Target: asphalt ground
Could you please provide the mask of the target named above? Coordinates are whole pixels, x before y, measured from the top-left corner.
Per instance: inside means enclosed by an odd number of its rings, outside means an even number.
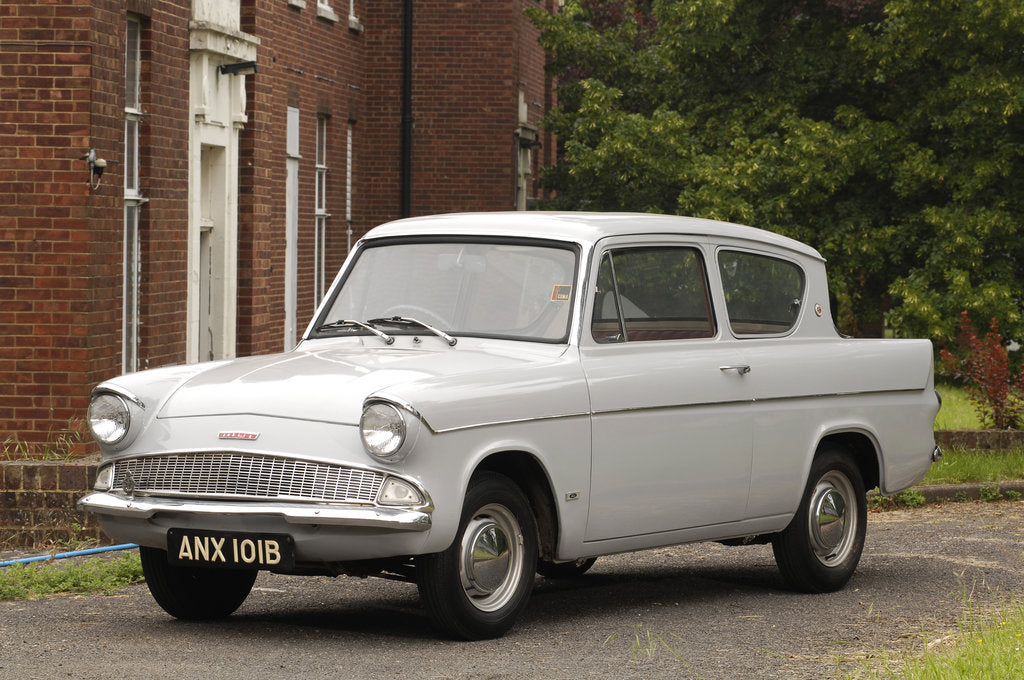
[[[807,596],[785,590],[768,546],[726,547],[715,544],[686,545],[602,558],[588,574],[574,582],[538,580],[529,607],[517,626],[501,640],[470,643],[448,641],[432,634],[413,585],[377,579],[293,577],[261,573],[252,594],[235,615],[221,622],[189,623],[171,619],[153,602],[145,585],[126,588],[111,596],[54,596],[38,600],[0,602],[0,678],[155,678],[412,678],[432,680],[551,678],[704,678],[709,680],[835,678],[899,660],[901,654],[951,645],[964,614],[994,612],[1024,597],[1024,500],[1003,502],[930,504],[920,508],[870,513],[865,552],[854,578],[842,592]]]

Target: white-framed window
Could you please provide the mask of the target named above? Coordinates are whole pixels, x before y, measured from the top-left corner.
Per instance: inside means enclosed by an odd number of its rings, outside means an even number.
[[[349,15],[348,17],[349,29],[357,33],[362,33],[364,27],[361,22],[356,11],[356,0],[349,0]]]
[[[328,219],[330,215],[327,209],[327,179],[328,175],[327,158],[327,139],[329,116],[321,114],[317,116],[316,139],[316,154],[315,165],[316,171],[315,194],[315,242],[314,275],[314,308],[318,306],[326,289],[327,280],[326,269],[327,260],[326,255],[326,239]]]
[[[139,232],[140,211],[146,200],[141,194],[139,166],[139,132],[142,119],[141,90],[141,23],[136,17],[128,16],[126,22],[125,71],[124,188],[123,288],[122,353],[122,372],[127,373],[138,371],[140,313],[139,308],[139,293],[141,274],[141,258]]]
[[[300,129],[300,109],[288,106],[287,111],[286,152],[286,178],[285,201],[286,205],[285,244],[285,322],[284,349],[289,350],[296,345],[298,335],[297,326],[298,254],[299,190],[299,172],[301,159],[299,139]]]

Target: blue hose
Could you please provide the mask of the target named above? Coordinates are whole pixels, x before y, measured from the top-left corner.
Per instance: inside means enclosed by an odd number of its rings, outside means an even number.
[[[5,561],[0,561],[0,567],[4,567],[19,564],[82,556],[91,555],[106,552],[131,549],[139,547],[133,543],[123,544],[66,552],[56,554],[39,556],[22,558]]]

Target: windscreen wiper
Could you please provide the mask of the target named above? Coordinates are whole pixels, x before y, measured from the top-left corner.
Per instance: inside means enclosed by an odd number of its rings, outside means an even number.
[[[369,331],[384,341],[388,345],[394,344],[395,338],[387,334],[375,328],[371,325],[373,321],[365,323],[360,321],[340,319],[317,327],[316,331],[321,332],[339,328],[352,327],[357,327]]]
[[[455,346],[457,343],[457,339],[449,334],[431,325],[413,318],[407,317],[395,316],[393,317],[371,319],[367,323],[376,324],[415,325],[421,327],[445,340],[449,346]]]

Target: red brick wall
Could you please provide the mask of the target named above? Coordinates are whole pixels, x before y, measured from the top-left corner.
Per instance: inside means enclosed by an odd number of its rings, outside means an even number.
[[[519,90],[526,90],[531,122],[537,125],[544,112],[532,102],[545,103],[544,53],[536,42],[537,31],[522,14],[524,7],[553,6],[552,0],[514,0],[503,3],[481,0],[453,3],[442,0],[418,0],[413,3],[413,132],[411,215],[468,210],[505,210],[514,208],[514,133],[519,124]],[[364,164],[361,187],[364,223],[373,225],[399,216],[401,152],[400,147],[402,75],[402,2],[374,3],[366,22],[371,58],[367,63],[366,103],[375,116],[363,126],[364,149],[373,154],[373,162]]]
[[[0,153],[6,171],[0,174],[0,310],[9,324],[0,352],[0,430],[33,445],[50,440],[72,420],[82,418],[91,385],[121,372],[121,349],[123,249],[124,31],[127,7],[148,12],[149,3],[142,0],[78,0],[58,3],[12,0],[0,6],[0,97],[5,114],[0,125]],[[142,365],[182,361],[184,348],[183,307],[187,180],[188,14],[188,2],[160,2],[151,17],[143,17],[144,74],[141,170],[143,195],[151,200],[142,212],[142,282],[139,313],[145,320],[139,352]],[[109,163],[99,186],[91,188],[88,164],[79,158],[91,148]]]
[[[300,334],[314,309],[316,129],[318,114],[327,115],[327,187],[326,206],[329,213],[327,242],[329,282],[347,254],[345,208],[347,126],[351,111],[357,110],[361,94],[365,36],[348,28],[348,1],[337,0],[332,4],[339,20],[335,22],[318,17],[316,0],[307,0],[305,8],[290,7],[282,0],[243,0],[243,30],[260,38],[258,73],[247,77],[248,123],[243,133],[240,187],[238,351],[240,355],[281,351],[284,341],[285,201],[287,113],[288,106],[300,109],[299,220],[298,326]]]
[[[183,362],[185,357],[186,324],[188,208],[189,60],[189,0],[162,1],[152,3],[151,12],[140,16],[142,57],[141,92],[144,115],[140,131],[140,189],[147,202],[140,211],[139,235],[141,247],[140,319],[139,368],[155,367]],[[120,325],[120,281],[118,277],[115,314]],[[121,276],[121,252],[116,252],[116,276]],[[145,11],[149,3],[138,3],[138,9]],[[123,40],[118,46],[119,54],[124,50]]]
[[[76,159],[89,148],[93,112],[90,80],[98,48],[91,42],[92,12],[87,2],[44,4],[29,1],[5,0],[0,9],[0,100],[4,115],[0,120],[0,309],[5,322],[4,340],[0,345],[0,432],[21,432],[27,442],[40,442],[50,431],[78,415],[85,402],[80,387],[88,380],[89,330],[92,293],[89,286],[90,250],[88,226],[96,202],[87,185],[87,164]]]

